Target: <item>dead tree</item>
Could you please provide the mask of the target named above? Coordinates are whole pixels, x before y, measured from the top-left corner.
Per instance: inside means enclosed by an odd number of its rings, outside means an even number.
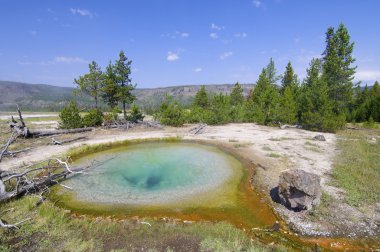
[[[9,146],[14,142],[15,142],[17,138],[21,136],[25,138],[41,137],[48,136],[63,134],[67,134],[87,132],[93,130],[93,128],[80,128],[76,129],[56,130],[36,130],[32,131],[28,129],[22,116],[21,110],[17,104],[17,110],[19,118],[19,122],[12,116],[9,125],[12,131],[11,135],[6,144],[0,147],[3,149],[0,152],[0,163],[4,155],[5,157],[6,155],[10,156],[14,156],[15,154],[29,150],[31,148],[27,148],[22,150],[12,151],[8,151]],[[74,141],[78,139],[72,140]],[[82,138],[77,138],[80,139]]]
[[[201,124],[191,129],[189,132],[194,134],[195,135],[202,133],[205,128],[207,125],[208,124]]]
[[[78,168],[74,169],[70,167],[68,160],[63,161],[59,159],[51,159],[32,165],[21,168],[24,171],[20,173],[0,171],[0,203],[6,202],[13,199],[18,198],[24,195],[39,192],[53,185],[58,184],[67,178],[72,175],[83,173],[84,168]]]

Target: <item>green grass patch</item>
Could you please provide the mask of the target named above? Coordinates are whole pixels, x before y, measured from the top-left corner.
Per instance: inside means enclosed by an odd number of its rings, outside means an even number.
[[[267,151],[273,151],[269,146],[266,146],[262,147],[262,150]]]
[[[77,217],[72,216],[68,211],[57,207],[51,201],[46,201],[36,208],[35,203],[40,199],[32,196],[27,196],[21,199],[0,206],[0,212],[9,209],[14,209],[2,215],[2,220],[13,223],[29,217],[31,220],[21,225],[19,229],[12,230],[0,229],[0,251],[180,251],[266,251],[270,248],[274,251],[284,250],[282,246],[269,247],[251,239],[244,231],[224,222],[215,223],[207,222],[195,222],[186,224],[178,220],[170,220],[162,221],[149,218],[130,220],[122,220],[109,218]],[[151,225],[141,223],[141,221],[147,222]]]
[[[282,141],[293,140],[297,140],[295,138],[283,137],[276,137],[274,138],[272,137],[268,139],[271,141]]]
[[[273,158],[279,158],[282,156],[280,154],[272,152],[273,153],[271,153],[266,156]]]
[[[333,168],[333,176],[335,180],[334,184],[343,188],[347,191],[346,199],[349,204],[356,206],[364,205],[379,202],[380,198],[380,142],[372,143],[368,142],[369,134],[373,135],[375,132],[357,131],[339,132],[338,148],[341,150],[334,161]],[[345,139],[359,139],[355,141],[350,141]],[[377,132],[378,136],[380,133]]]

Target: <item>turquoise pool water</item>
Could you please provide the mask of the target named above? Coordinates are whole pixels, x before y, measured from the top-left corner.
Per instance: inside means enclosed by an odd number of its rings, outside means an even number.
[[[144,204],[163,204],[187,199],[212,190],[222,185],[233,175],[233,168],[238,161],[215,147],[191,143],[153,143],[131,144],[124,147],[87,156],[77,161],[74,165],[83,166],[92,163],[93,167],[84,175],[77,176],[65,182],[65,185],[72,187],[75,192],[75,198],[80,201],[107,203],[139,205]]]

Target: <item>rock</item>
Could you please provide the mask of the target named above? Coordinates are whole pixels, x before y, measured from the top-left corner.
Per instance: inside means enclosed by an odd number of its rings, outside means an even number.
[[[318,175],[310,173],[300,169],[293,169],[291,170],[286,170],[281,173],[279,180],[279,196],[282,204],[291,209],[297,211],[304,210],[308,210],[312,209],[312,206],[318,205],[320,201],[321,193],[320,178]]]
[[[313,139],[317,141],[326,141],[325,137],[322,135],[316,135]]]

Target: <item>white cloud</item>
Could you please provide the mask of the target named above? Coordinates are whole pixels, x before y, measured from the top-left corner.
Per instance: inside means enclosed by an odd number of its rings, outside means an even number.
[[[189,33],[183,32],[179,35],[183,38],[185,38],[189,37]]]
[[[219,31],[225,28],[223,27],[225,26],[219,26],[213,23],[212,25],[211,23],[211,29],[218,30]]]
[[[253,0],[252,3],[253,3],[256,8],[257,6],[257,8],[261,6],[261,0]]]
[[[201,72],[202,70],[203,69],[199,67],[192,70],[195,72]]]
[[[210,33],[209,36],[213,39],[218,39],[218,37],[219,37],[217,33]]]
[[[247,37],[247,33],[243,32],[244,33],[238,33],[234,34],[235,37],[240,38],[246,38]]]
[[[63,56],[59,56],[54,58],[54,62],[59,63],[71,64],[76,63],[86,63],[88,62],[84,59],[79,57],[69,57]]]
[[[179,60],[179,56],[178,53],[176,53],[169,51],[167,56],[167,60],[170,61],[175,61]]]
[[[373,81],[379,80],[380,82],[380,70],[358,70],[356,74],[355,75],[355,80],[360,81]]]
[[[81,9],[77,8],[78,9],[72,8],[70,8],[71,13],[75,15],[77,14],[83,16],[87,16],[91,18],[93,18],[94,14],[91,12],[85,9]]]
[[[230,52],[226,52],[220,55],[220,59],[223,60],[228,58],[232,56],[233,54],[233,52],[229,51]]]
[[[161,34],[161,37],[167,37],[172,39],[183,38],[187,38],[191,35],[190,34],[186,32],[182,32],[176,31],[175,33],[171,33]]]
[[[62,56],[58,56],[53,59],[54,60],[46,61],[40,61],[36,62],[30,61],[18,61],[17,63],[21,65],[36,65],[47,66],[59,64],[83,64],[88,63],[88,61],[80,57],[72,57]],[[27,57],[23,57],[24,59],[29,58]]]
[[[30,35],[35,36],[37,35],[37,31],[33,30],[30,30],[29,33]]]

